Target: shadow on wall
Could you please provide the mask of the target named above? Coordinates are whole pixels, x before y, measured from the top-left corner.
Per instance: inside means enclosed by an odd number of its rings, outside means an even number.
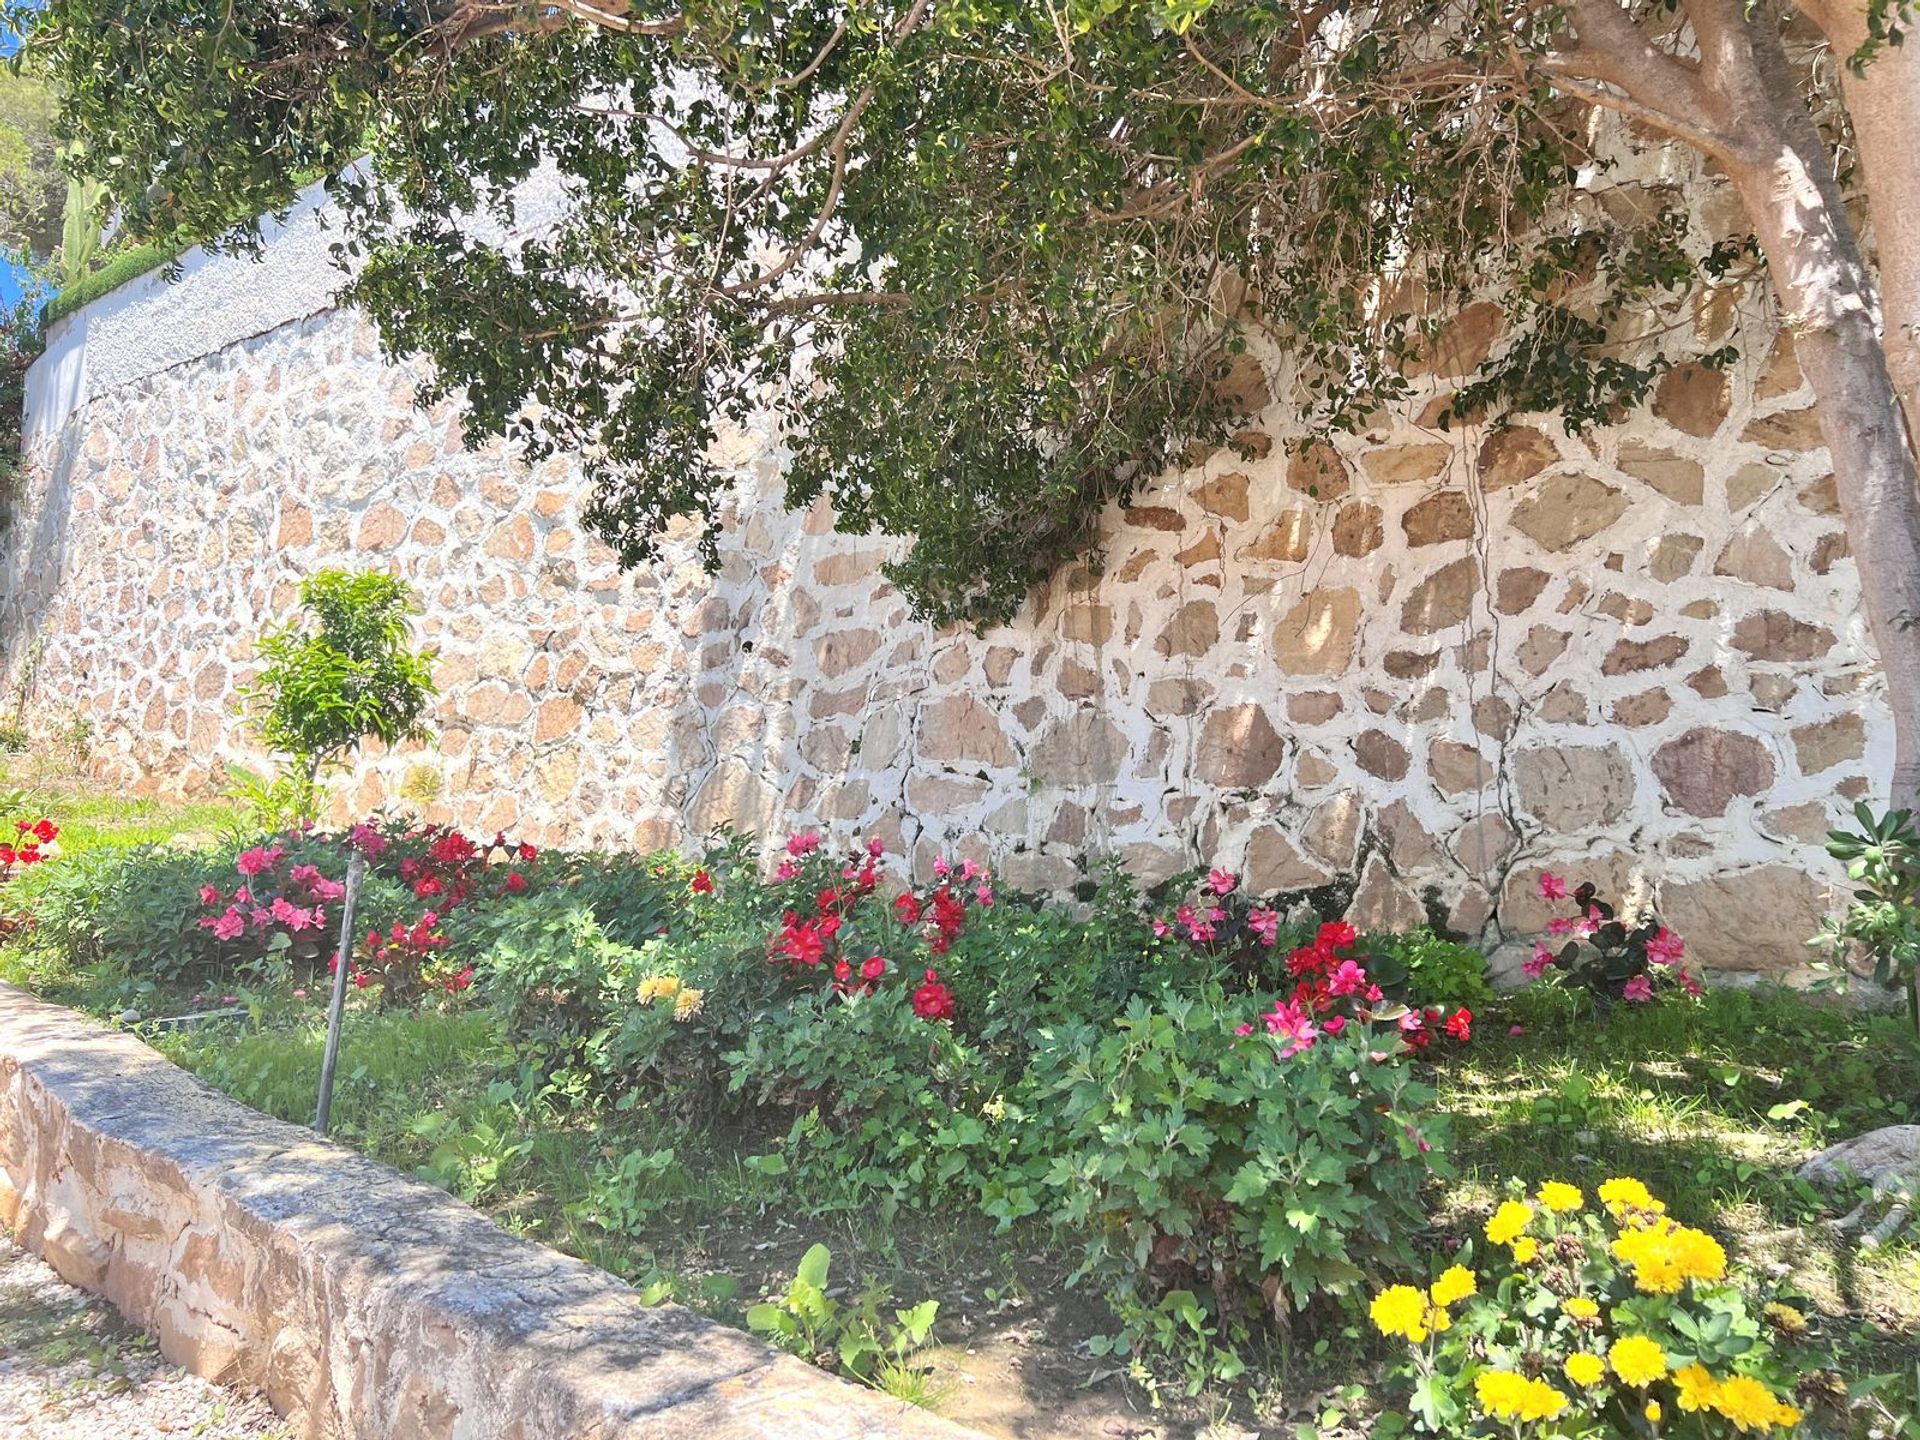
[[[40,455],[50,450],[56,459],[50,475],[30,458],[18,502],[0,520],[0,687],[4,687],[5,713],[10,719],[15,708],[31,701],[32,676],[29,656],[55,608],[71,600],[60,591],[59,578],[65,573],[72,516],[72,478],[79,459],[79,446],[61,443],[36,449]],[[18,533],[23,525],[27,532],[24,545]]]

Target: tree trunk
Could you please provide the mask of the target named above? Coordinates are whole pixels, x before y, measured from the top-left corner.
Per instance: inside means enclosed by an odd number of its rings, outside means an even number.
[[[1877,323],[1872,282],[1843,206],[1830,155],[1811,120],[1773,20],[1764,8],[1710,54],[1702,71],[1740,119],[1740,135],[1723,160],[1760,240],[1801,368],[1818,402],[1821,428],[1832,459],[1839,501],[1860,579],[1862,605],[1880,654],[1895,731],[1895,760],[1890,799],[1898,807],[1920,801],[1920,488]]]
[[[1854,135],[1874,232],[1883,342],[1889,371],[1905,415],[1909,439],[1920,434],[1920,45],[1883,46],[1858,75],[1844,64],[1868,39],[1864,6],[1857,0],[1810,0],[1802,7],[1828,37],[1843,74],[1843,92]]]

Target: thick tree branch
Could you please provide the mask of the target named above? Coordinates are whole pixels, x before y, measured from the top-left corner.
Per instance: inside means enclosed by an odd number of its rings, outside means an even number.
[[[1576,96],[1656,127],[1721,159],[1730,154],[1738,136],[1713,91],[1702,83],[1697,68],[1657,48],[1616,0],[1570,0],[1569,7],[1577,42],[1534,61],[1534,68]]]

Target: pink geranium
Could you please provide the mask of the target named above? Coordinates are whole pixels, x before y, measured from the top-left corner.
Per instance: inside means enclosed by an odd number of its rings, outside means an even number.
[[[1280,918],[1278,912],[1267,908],[1255,907],[1249,910],[1246,924],[1263,946],[1270,947],[1276,945]]]
[[[1305,1009],[1300,1004],[1276,1001],[1273,1009],[1263,1017],[1269,1034],[1287,1041],[1281,1052],[1281,1058],[1289,1058],[1310,1048],[1315,1044],[1319,1033]]]
[[[1225,896],[1234,890],[1238,883],[1238,877],[1234,874],[1218,868],[1210,870],[1207,882],[1208,887],[1218,896]]]
[[[236,868],[240,874],[251,877],[260,875],[274,868],[283,857],[284,851],[279,847],[256,847],[241,853],[236,862]]]
[[[1684,957],[1685,944],[1682,939],[1664,927],[1647,941],[1646,951],[1649,962],[1658,965],[1675,965]]]
[[[1522,973],[1530,979],[1538,979],[1549,968],[1553,965],[1555,958],[1552,952],[1542,943],[1536,942],[1532,955],[1521,965]]]
[[[1622,995],[1625,1000],[1635,1003],[1643,1003],[1651,1001],[1653,997],[1653,988],[1649,977],[1643,974],[1631,977],[1623,986]]]
[[[1543,872],[1538,883],[1539,896],[1548,900],[1566,899],[1569,893],[1564,877],[1555,875],[1550,872]]]

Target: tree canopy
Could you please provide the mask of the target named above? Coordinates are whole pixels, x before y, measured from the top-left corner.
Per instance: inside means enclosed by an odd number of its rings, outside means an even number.
[[[1577,428],[1637,401],[1665,366],[1697,355],[1683,326],[1647,344],[1655,303],[1753,273],[1746,233],[1704,234],[1658,189],[1619,204],[1588,110],[1536,63],[1554,49],[1563,12],[1499,0],[1397,0],[1376,9],[1257,0],[690,0],[534,5],[283,6],[268,0],[54,0],[25,18],[62,82],[66,127],[97,159],[131,230],[246,237],[253,216],[285,207],[297,175],[332,170],[359,270],[351,288],[393,351],[430,354],[443,391],[465,387],[471,433],[587,455],[595,486],[588,517],[629,563],[643,559],[673,516],[715,517],[729,479],[712,457],[723,430],[770,413],[791,451],[790,500],[829,496],[845,529],[914,537],[894,577],[936,619],[1003,620],[1062,559],[1086,550],[1096,514],[1190,443],[1223,437],[1253,378],[1240,354],[1255,337],[1296,358],[1304,414],[1337,429],[1404,393],[1403,366],[1470,297],[1496,296],[1515,334],[1459,394],[1462,412],[1555,407]],[[542,173],[557,175],[571,202],[550,232],[513,229],[513,194]],[[1669,48],[1681,42],[1666,7],[1650,7],[1649,32]]]

